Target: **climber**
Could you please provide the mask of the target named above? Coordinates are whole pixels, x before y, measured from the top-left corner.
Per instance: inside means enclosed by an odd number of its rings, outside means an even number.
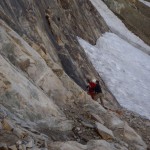
[[[96,102],[99,98],[101,103],[101,104],[104,108],[103,95],[102,91],[101,88],[101,87],[98,80],[96,80],[96,85],[94,91],[95,92],[94,97],[94,99]]]
[[[93,98],[91,99],[94,99],[95,93],[95,89],[96,83],[93,81],[91,81],[88,79],[86,80],[88,84],[87,87],[88,94]]]

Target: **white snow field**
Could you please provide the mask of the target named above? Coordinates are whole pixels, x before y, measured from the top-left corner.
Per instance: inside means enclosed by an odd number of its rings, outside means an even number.
[[[143,3],[149,7],[150,7],[150,2],[148,2],[144,0],[138,0]]]
[[[127,41],[138,48],[139,49],[140,49],[148,53],[149,55],[150,53],[150,47],[146,44],[138,37],[132,33],[132,32],[128,30],[121,20],[110,10],[102,0],[90,0],[91,2],[103,18],[109,27],[112,32],[115,33],[125,40]]]
[[[85,51],[98,72],[105,82],[120,104],[124,107],[130,110],[138,113],[146,118],[150,119],[150,56],[147,54],[150,54],[150,47],[146,44],[138,37],[128,30],[121,20],[108,8],[102,0],[91,0],[91,2],[95,7],[103,18],[109,27],[112,33],[106,33],[98,39],[96,46],[91,45],[87,42],[79,38],[78,39],[81,45],[85,50]]]
[[[84,49],[94,66],[104,81],[118,101],[122,106],[130,110],[138,113],[143,116],[144,116],[149,119],[150,119],[150,56],[140,50],[139,50],[113,33],[105,33],[103,36],[98,39],[96,46],[91,45],[87,42],[78,37],[79,42]]]

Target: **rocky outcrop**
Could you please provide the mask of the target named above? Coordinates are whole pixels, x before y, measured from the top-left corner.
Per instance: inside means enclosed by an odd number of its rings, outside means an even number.
[[[114,136],[111,130],[110,130],[101,124],[100,123],[96,123],[96,126],[99,133],[102,137],[102,138],[106,140],[111,139],[115,138],[114,137]]]
[[[34,130],[30,127],[29,127],[26,129],[17,125],[14,121],[7,119],[9,118],[5,118],[1,120],[0,120],[2,124],[2,129],[0,130],[0,134],[3,134],[3,136],[0,136],[0,141],[1,141],[0,145],[0,149],[6,150],[10,149],[11,150],[16,150],[20,149],[24,150],[29,149],[47,149],[47,137],[41,134]],[[10,127],[11,125],[11,129],[10,131]]]
[[[0,137],[1,143],[0,145],[1,149],[21,149],[44,149],[62,149],[66,150],[71,149],[75,149],[79,150],[83,149],[87,150],[92,149],[90,150],[97,149],[99,150],[104,149],[109,150],[111,149],[116,150],[123,149],[121,150],[134,149],[138,150],[145,149],[146,149],[146,146],[144,142],[140,139],[136,140],[133,136],[138,136],[137,133],[126,124],[126,131],[123,132],[128,136],[128,141],[124,142],[123,143],[123,139],[118,139],[120,138],[116,137],[121,135],[115,135],[115,139],[107,140],[104,138],[106,140],[102,140],[103,138],[100,141],[100,137],[96,140],[90,140],[85,144],[81,143],[83,142],[78,143],[77,141],[55,142],[49,137],[51,136],[47,136],[35,130],[30,126],[25,125],[27,124],[22,124],[22,127],[14,122],[14,121],[9,122],[11,121],[7,118],[5,118],[0,120],[2,125],[2,130],[1,128],[0,133],[4,135]],[[104,133],[107,130],[102,131],[102,130],[103,129],[99,130],[100,135]],[[6,128],[6,123],[7,125],[8,128]],[[59,136],[63,136],[62,134]],[[10,129],[11,126],[11,131]],[[57,136],[59,135],[54,135]]]

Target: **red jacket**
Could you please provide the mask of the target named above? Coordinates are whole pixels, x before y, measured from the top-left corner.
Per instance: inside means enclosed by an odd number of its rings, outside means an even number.
[[[92,82],[89,82],[88,89],[88,94],[91,95],[91,96],[94,100],[95,90],[94,90],[96,86],[96,83]]]
[[[92,82],[89,82],[89,92],[94,92],[95,86],[96,88],[96,83]]]

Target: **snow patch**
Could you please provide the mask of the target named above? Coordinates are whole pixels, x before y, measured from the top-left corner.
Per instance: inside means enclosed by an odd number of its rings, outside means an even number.
[[[78,37],[78,39],[81,45],[84,49],[94,66],[103,79],[120,104],[124,107],[128,109],[138,113],[141,115],[146,116],[149,120],[150,118],[150,102],[149,104],[150,96],[150,56],[140,50],[136,48],[113,33],[105,33],[103,36],[98,39],[96,46],[92,46],[87,42]]]
[[[121,20],[108,8],[104,2],[101,1],[103,0],[91,0],[92,5],[93,4],[100,14],[102,16],[109,27],[111,31],[118,35],[122,38],[130,43],[139,49],[140,49],[150,54],[150,47],[146,44],[138,37],[132,33],[132,32],[128,30]]]

